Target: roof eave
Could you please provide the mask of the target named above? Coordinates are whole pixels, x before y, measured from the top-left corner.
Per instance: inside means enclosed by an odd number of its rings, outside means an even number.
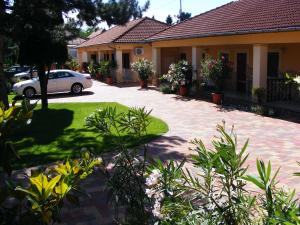
[[[280,32],[286,32],[299,31],[300,29],[300,25],[296,27],[283,28],[265,29],[260,30],[242,31],[222,32],[224,33],[218,32],[200,35],[188,35],[182,36],[172,37],[152,38],[147,39],[146,41],[153,42],[157,41],[172,40],[192,39],[197,38],[213,37],[222,36],[244,35],[251,34],[269,33]]]

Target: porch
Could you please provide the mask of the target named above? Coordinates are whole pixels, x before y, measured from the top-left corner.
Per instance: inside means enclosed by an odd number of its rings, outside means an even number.
[[[167,73],[169,65],[180,60],[184,59],[193,65],[194,72],[193,79],[196,82],[202,82],[201,65],[201,61],[210,56],[216,58],[221,54],[232,66],[232,73],[224,82],[224,91],[233,97],[246,100],[252,102],[252,88],[264,88],[266,91],[266,102],[276,104],[276,102],[291,102],[291,105],[295,104],[299,104],[299,94],[294,84],[288,84],[285,80],[285,73],[297,73],[300,69],[300,63],[296,61],[300,56],[300,43],[262,44],[218,45],[205,45],[201,46],[199,41],[194,46],[162,47],[154,47],[153,56],[153,62],[155,66],[155,71],[157,75],[163,74]]]

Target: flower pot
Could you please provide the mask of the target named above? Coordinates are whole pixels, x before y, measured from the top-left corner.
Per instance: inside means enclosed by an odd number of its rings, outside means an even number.
[[[186,96],[188,92],[188,90],[186,86],[180,86],[179,93],[181,96]]]
[[[112,85],[113,84],[113,80],[112,77],[108,77],[106,78],[106,82],[108,85]]]
[[[212,100],[214,104],[216,104],[220,105],[222,102],[222,94],[218,93],[212,93]]]
[[[148,80],[141,80],[140,83],[141,88],[143,89],[148,87]]]
[[[101,74],[97,72],[96,75],[97,80],[100,80],[101,78]]]

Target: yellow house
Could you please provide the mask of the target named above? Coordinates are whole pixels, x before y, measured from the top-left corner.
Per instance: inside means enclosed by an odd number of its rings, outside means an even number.
[[[251,94],[252,88],[267,88],[268,100],[273,101],[291,99],[292,91],[282,78],[285,72],[299,73],[300,69],[300,0],[238,0],[201,14],[169,28],[147,39],[152,43],[155,70],[158,75],[166,73],[169,65],[181,59],[187,59],[193,65],[194,71],[194,79],[200,78],[201,74],[200,62],[207,56],[217,57],[218,54],[222,54],[227,60],[232,62],[233,66],[233,73],[230,78],[226,81],[226,89],[230,91],[235,91],[242,95]]]
[[[130,64],[140,58],[144,58],[152,61],[152,49],[151,42],[146,41],[147,38],[167,28],[169,26],[157,20],[145,17],[140,19],[134,20],[129,22],[123,26],[117,26],[105,32],[95,36],[78,46],[77,51],[78,53],[79,63],[94,61],[98,62],[102,60],[111,60],[117,62],[116,82],[134,82],[138,81],[138,76],[130,68]]]

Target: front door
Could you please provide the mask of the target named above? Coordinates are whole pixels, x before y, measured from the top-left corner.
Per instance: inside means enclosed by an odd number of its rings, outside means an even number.
[[[247,65],[247,53],[238,53],[237,56],[237,69],[236,67],[237,75],[237,91],[243,93],[247,92],[246,91],[246,83]]]
[[[268,62],[267,73],[268,77],[272,77],[274,78],[278,77],[279,73],[279,53],[277,52],[269,52],[268,55]]]

